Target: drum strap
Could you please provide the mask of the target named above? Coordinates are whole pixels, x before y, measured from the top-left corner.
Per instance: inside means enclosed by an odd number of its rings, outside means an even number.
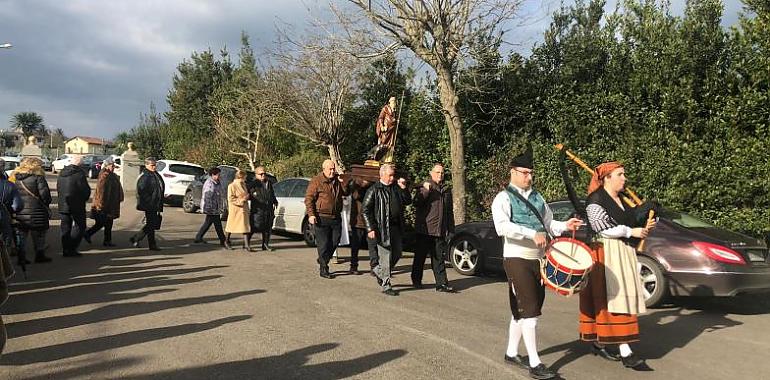
[[[549,228],[545,224],[540,213],[534,205],[525,198],[517,191],[513,190],[509,188],[506,188],[506,192],[516,197],[526,205],[534,214],[538,220],[543,226],[547,235],[550,239],[554,239],[553,238],[552,234]]]

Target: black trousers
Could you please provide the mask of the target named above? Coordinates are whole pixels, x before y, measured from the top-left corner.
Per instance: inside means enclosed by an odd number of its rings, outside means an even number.
[[[368,249],[369,260],[371,269],[373,269],[377,266],[378,262],[377,244],[375,239],[369,239],[367,235],[368,231],[364,228],[359,228],[355,227],[352,231],[351,235],[351,266],[358,267],[359,255],[359,251],[365,247]]]
[[[76,252],[82,239],[83,235],[86,230],[86,218],[85,211],[82,213],[64,213],[60,214],[61,220],[61,239],[62,249],[64,253],[71,253]]]
[[[321,267],[327,267],[330,260],[339,243],[341,234],[341,219],[334,219],[318,217],[314,227],[314,231],[318,254],[318,262]]]
[[[142,229],[133,236],[135,241],[140,241],[147,237],[149,246],[151,248],[157,247],[155,236],[155,227],[161,223],[158,221],[159,215],[157,212],[153,211],[151,212],[145,211],[145,224]]]
[[[195,241],[202,241],[204,236],[208,231],[213,224],[218,238],[221,244],[223,244],[225,237],[223,229],[220,215],[211,215],[207,214],[204,221],[199,230],[195,238]]]
[[[104,228],[104,243],[112,242],[112,235],[113,221],[115,220],[100,212],[95,215],[95,224],[86,231],[86,236],[90,237],[100,230],[102,228]]]
[[[444,261],[444,254],[447,248],[447,244],[444,238],[431,236],[418,233],[417,237],[415,254],[412,267],[411,280],[416,284],[422,283],[424,265],[427,257],[431,257],[431,266],[435,279],[436,287],[447,285],[447,278],[446,269]]]

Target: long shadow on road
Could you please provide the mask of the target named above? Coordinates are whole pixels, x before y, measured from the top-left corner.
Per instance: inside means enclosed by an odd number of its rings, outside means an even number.
[[[88,354],[95,353],[132,345],[150,342],[168,338],[196,333],[216,328],[228,324],[248,320],[252,316],[242,315],[224,318],[202,323],[195,323],[148,329],[101,337],[14,352],[4,355],[0,361],[0,365],[23,365],[60,360]]]
[[[83,325],[156,312],[171,309],[224,301],[246,296],[264,293],[266,290],[254,289],[252,290],[236,292],[220,295],[184,298],[169,300],[141,302],[131,302],[107,305],[85,312],[74,314],[55,316],[10,323],[6,325],[10,337],[12,338],[53,331]]]

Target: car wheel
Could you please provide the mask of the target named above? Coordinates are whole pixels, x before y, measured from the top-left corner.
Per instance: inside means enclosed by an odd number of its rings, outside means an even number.
[[[305,217],[302,223],[302,232],[303,238],[307,246],[311,247],[315,247],[316,245],[314,233],[314,230]]]
[[[450,256],[450,261],[453,268],[460,274],[469,276],[474,275],[480,272],[481,261],[480,261],[482,252],[475,238],[466,236],[462,236],[457,238],[451,243],[448,251]]]
[[[182,203],[183,211],[187,213],[194,213],[197,209],[197,208],[194,203],[192,192],[193,191],[189,191],[185,193]]]
[[[646,306],[651,307],[660,306],[668,295],[668,280],[664,275],[663,270],[659,264],[654,260],[645,256],[639,256],[638,261],[640,265],[640,275]]]

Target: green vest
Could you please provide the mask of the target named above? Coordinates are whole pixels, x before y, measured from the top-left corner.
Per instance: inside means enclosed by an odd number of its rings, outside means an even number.
[[[510,200],[511,210],[511,222],[518,224],[539,232],[545,232],[545,229],[543,225],[533,213],[527,205],[515,195],[512,192],[518,191],[510,185],[506,186],[506,192]],[[545,200],[534,188],[530,193],[527,199],[538,211],[542,218],[545,214]]]

